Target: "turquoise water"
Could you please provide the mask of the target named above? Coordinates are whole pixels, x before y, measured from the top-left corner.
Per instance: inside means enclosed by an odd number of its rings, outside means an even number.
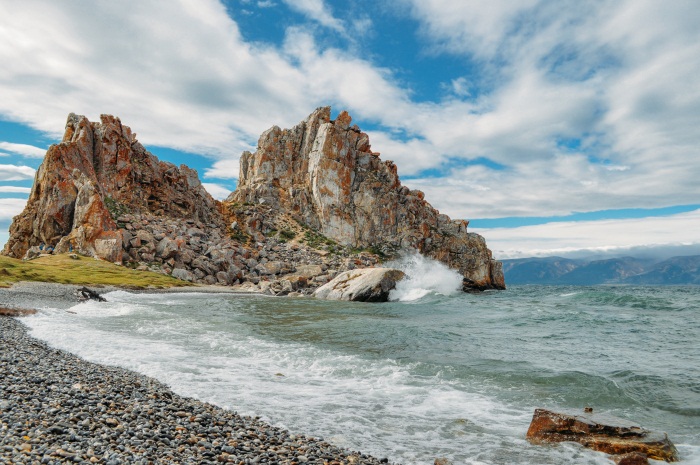
[[[25,320],[36,336],[93,361],[123,366],[159,378],[178,392],[247,414],[259,415],[271,423],[404,464],[431,464],[436,457],[447,457],[457,464],[610,464],[603,454],[587,451],[576,445],[532,446],[524,438],[534,408],[594,408],[668,433],[680,451],[684,464],[700,464],[700,287],[557,287],[515,286],[503,292],[443,295],[430,293],[411,301],[376,304],[326,302],[313,300],[215,294],[132,294],[120,291],[107,294],[109,302],[79,304],[68,312],[48,308]]]

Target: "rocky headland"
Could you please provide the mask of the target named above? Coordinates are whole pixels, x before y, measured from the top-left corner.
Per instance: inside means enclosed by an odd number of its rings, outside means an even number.
[[[54,253],[76,252],[143,270],[152,270],[194,283],[242,286],[275,295],[309,294],[344,271],[374,266],[407,250],[416,250],[461,272],[464,290],[501,289],[505,287],[501,263],[493,259],[483,237],[467,231],[468,221],[451,219],[433,208],[421,193],[400,184],[396,166],[371,150],[369,139],[352,121],[346,111],[331,121],[329,107],[322,107],[292,129],[271,128],[261,135],[256,152],[241,155],[239,187],[223,202],[215,201],[204,189],[196,172],[184,165],[177,166],[157,159],[138,142],[136,135],[116,117],[102,114],[100,122],[90,122],[85,116],[69,114],[62,143],[51,145],[37,173],[25,210],[13,220],[3,254],[15,258],[31,258],[52,249]]]

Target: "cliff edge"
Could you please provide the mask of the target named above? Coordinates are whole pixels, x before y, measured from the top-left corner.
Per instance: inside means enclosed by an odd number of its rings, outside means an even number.
[[[286,213],[301,224],[343,245],[376,251],[387,257],[393,257],[402,250],[415,249],[427,256],[445,263],[463,274],[463,290],[504,289],[505,285],[501,262],[494,260],[482,236],[467,231],[468,221],[450,219],[447,215],[441,214],[425,200],[423,192],[410,189],[402,185],[397,174],[397,168],[392,161],[382,161],[378,153],[372,152],[368,135],[352,124],[348,112],[341,112],[335,120],[330,119],[331,107],[322,107],[313,112],[307,119],[291,129],[281,129],[275,126],[261,134],[256,153],[244,152],[241,157],[238,187],[224,203],[230,205],[267,205],[274,214]],[[262,228],[260,219],[246,225],[250,234]]]

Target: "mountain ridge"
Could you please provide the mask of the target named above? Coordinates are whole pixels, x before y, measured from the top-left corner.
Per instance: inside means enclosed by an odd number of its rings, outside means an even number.
[[[690,256],[677,256],[659,260],[647,258],[631,257],[623,257],[603,259],[569,259],[561,257],[538,257],[503,260],[504,273],[510,284],[580,285],[620,284],[649,285],[700,285],[700,254]]]

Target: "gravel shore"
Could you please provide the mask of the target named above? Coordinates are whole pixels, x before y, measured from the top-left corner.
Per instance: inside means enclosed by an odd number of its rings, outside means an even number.
[[[181,397],[156,380],[124,369],[89,363],[67,352],[54,349],[27,335],[26,328],[18,319],[0,316],[0,463],[22,464],[27,463],[55,464],[59,463],[148,464],[174,463],[189,464],[219,463],[287,465],[300,464],[353,465],[386,463],[387,459],[380,459],[332,446],[321,439],[297,435],[266,424],[258,419],[240,415],[194,399]],[[60,293],[69,303],[71,294],[42,286],[46,293]]]

